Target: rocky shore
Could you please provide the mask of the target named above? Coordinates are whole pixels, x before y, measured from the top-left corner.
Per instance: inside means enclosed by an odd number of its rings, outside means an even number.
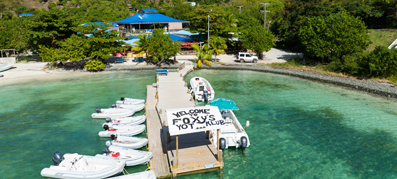
[[[216,64],[211,67],[206,66],[201,68],[202,69],[225,70],[248,70],[273,73],[292,76],[328,83],[353,89],[383,96],[389,98],[397,98],[397,88],[392,84],[370,80],[360,80],[349,78],[338,77],[310,71],[295,69],[277,68],[268,66],[260,65],[220,65]]]

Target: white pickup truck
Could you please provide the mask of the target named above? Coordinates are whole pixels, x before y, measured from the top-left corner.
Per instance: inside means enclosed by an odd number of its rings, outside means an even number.
[[[238,61],[242,62],[240,63],[248,62],[257,63],[258,59],[258,57],[250,54],[251,53],[243,52],[239,52],[238,57]]]

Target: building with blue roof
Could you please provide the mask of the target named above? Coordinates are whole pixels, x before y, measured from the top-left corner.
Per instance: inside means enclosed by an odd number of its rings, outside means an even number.
[[[19,15],[20,17],[25,16],[30,16],[35,14],[29,13],[24,13]]]
[[[156,28],[163,28],[168,32],[172,32],[182,30],[183,28],[182,24],[185,23],[189,23],[189,21],[179,20],[169,17],[159,13],[156,9],[142,9],[138,11],[138,14],[136,14],[127,18],[117,21],[113,21],[112,23],[118,24],[120,31],[136,32],[140,33],[141,31],[152,30]]]

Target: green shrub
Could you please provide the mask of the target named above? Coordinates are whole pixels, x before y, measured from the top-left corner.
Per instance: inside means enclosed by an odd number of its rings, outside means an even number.
[[[370,77],[381,77],[383,78],[392,76],[397,74],[397,50],[395,49],[390,50],[386,47],[382,46],[377,46],[372,52],[363,59],[364,60],[362,64],[365,69],[366,67],[369,73]]]
[[[360,57],[358,56],[352,56],[348,55],[344,57],[343,56],[343,60],[335,60],[331,62],[326,66],[326,70],[338,73],[342,73],[352,75],[357,75],[360,73],[361,69],[360,65],[357,62]]]
[[[97,60],[88,60],[90,61],[86,62],[85,67],[88,67],[86,68],[90,71],[98,71],[104,68],[105,67],[105,63],[104,65],[101,61]]]

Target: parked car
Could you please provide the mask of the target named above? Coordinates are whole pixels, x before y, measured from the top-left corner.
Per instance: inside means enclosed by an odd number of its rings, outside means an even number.
[[[247,62],[257,63],[258,59],[258,57],[250,54],[251,53],[243,52],[239,52],[238,57],[237,56],[238,61],[242,63]]]

